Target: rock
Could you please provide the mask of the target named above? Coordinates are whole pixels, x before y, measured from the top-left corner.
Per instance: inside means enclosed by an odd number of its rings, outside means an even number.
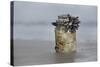
[[[79,26],[80,20],[79,22],[79,17],[74,17],[69,14],[65,15],[62,15],[58,16],[58,20],[55,21],[57,22],[53,22],[52,25],[56,26],[55,29],[55,38],[56,44],[55,48],[56,52],[62,53],[66,53],[75,52],[76,50],[76,29],[77,31]]]
[[[55,47],[56,52],[63,53],[67,53],[76,51],[76,32],[73,33],[69,32],[65,32],[62,30],[55,30],[55,34],[56,42],[56,49]]]

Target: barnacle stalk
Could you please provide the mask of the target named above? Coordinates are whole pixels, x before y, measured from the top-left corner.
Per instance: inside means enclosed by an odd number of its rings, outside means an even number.
[[[69,15],[62,15],[58,16],[58,20],[55,21],[57,22],[54,22],[51,24],[55,26],[55,38],[56,44],[55,48],[56,52],[65,53],[73,52],[76,51],[76,30],[78,30],[79,25],[80,21],[79,21],[78,17],[74,17],[68,14]]]

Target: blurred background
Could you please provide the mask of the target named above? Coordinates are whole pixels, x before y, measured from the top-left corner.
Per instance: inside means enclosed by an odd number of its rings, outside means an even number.
[[[97,17],[97,8],[96,6],[92,6],[74,5],[58,4],[41,3],[39,3],[33,2],[35,3],[29,2],[19,2],[15,1],[14,4],[14,39],[41,39],[41,38],[45,40],[54,40],[54,28],[51,24],[51,23],[56,21],[57,20],[57,16],[59,15],[66,14],[71,14],[73,16],[79,16],[79,18],[81,22],[79,29],[77,32],[79,37],[84,38],[85,36],[88,37],[94,37],[89,39],[89,40],[92,39],[96,40],[96,33]],[[87,39],[86,37],[84,40]],[[43,36],[40,36],[41,35]]]

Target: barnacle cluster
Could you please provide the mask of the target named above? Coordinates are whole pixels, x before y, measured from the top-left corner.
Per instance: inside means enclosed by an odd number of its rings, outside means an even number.
[[[79,17],[75,17],[70,15],[71,14],[66,14],[68,15],[62,15],[58,16],[58,20],[55,21],[57,22],[53,22],[52,25],[56,26],[57,29],[61,29],[59,28],[64,27],[64,31],[66,32],[70,31],[68,32],[76,32],[76,29],[77,31],[79,26],[80,20],[79,22]]]

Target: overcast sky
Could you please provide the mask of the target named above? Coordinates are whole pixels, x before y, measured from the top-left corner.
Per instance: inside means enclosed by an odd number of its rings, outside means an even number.
[[[30,2],[14,2],[14,13],[15,21],[18,22],[28,22],[26,23],[31,22],[35,22],[33,21],[38,22],[43,21],[48,22],[46,21],[51,22],[56,20],[58,15],[67,14],[69,13],[70,14],[74,16],[79,16],[81,21],[85,21],[85,22],[89,21],[93,21],[93,22],[97,20],[96,17],[97,19],[97,7],[95,6],[90,6],[76,5],[59,4],[44,3]]]

